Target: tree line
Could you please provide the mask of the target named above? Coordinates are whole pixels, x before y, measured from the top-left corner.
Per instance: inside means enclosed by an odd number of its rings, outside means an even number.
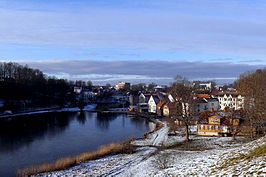
[[[59,79],[54,77],[50,77],[46,75],[38,69],[34,69],[30,68],[26,65],[24,66],[17,63],[10,62],[8,63],[4,62],[0,62],[0,99],[4,100],[4,109],[8,109],[14,111],[28,107],[38,107],[56,105],[63,106],[71,97],[71,91],[73,87],[74,83],[65,79]]]

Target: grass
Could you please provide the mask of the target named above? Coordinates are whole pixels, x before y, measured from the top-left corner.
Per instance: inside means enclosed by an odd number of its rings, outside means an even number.
[[[76,156],[72,156],[68,157],[60,158],[54,162],[49,163],[45,163],[38,165],[34,165],[23,169],[19,169],[17,172],[17,176],[23,176],[21,177],[33,175],[40,173],[54,171],[65,169],[75,165],[81,162],[97,159],[97,158],[108,155],[122,153],[133,153],[135,147],[130,144],[131,140],[127,141],[122,143],[111,143],[107,145],[103,145],[97,149],[98,150],[85,152]]]
[[[232,166],[238,163],[240,162],[238,161],[249,160],[256,157],[265,156],[266,154],[266,144],[262,144],[264,145],[259,146],[256,148],[250,151],[246,154],[242,154],[242,153],[235,157],[227,159],[220,167],[217,168],[221,170],[223,170],[221,169],[228,168],[230,166]]]
[[[248,159],[255,157],[264,156],[266,156],[266,144],[264,144],[260,146],[249,152],[249,154],[247,154],[245,158]]]

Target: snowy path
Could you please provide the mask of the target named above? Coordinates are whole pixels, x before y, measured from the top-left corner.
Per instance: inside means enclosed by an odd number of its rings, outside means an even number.
[[[153,136],[154,136],[152,145],[157,146],[164,144],[167,140],[168,136],[168,131],[169,129],[167,125],[165,124],[167,123],[163,123],[164,125],[161,129],[155,132]]]

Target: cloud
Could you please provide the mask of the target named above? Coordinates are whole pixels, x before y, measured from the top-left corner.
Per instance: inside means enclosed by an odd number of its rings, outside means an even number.
[[[263,62],[263,60],[257,59],[244,59],[246,60],[242,60],[239,62],[246,63],[250,63]]]
[[[216,58],[218,59],[213,59],[208,61],[215,61],[218,62],[216,61],[226,62],[234,60],[231,58]]]
[[[262,65],[235,64],[228,62],[211,62],[213,63],[204,62],[170,61],[151,60],[133,61],[122,61],[118,60],[114,61],[82,60],[57,60],[55,61],[29,61],[19,62],[22,64],[27,64],[31,67],[38,68],[48,74],[71,79],[76,79],[91,80],[100,83],[105,83],[110,81],[114,82],[120,80],[132,82],[143,81],[152,82],[167,83],[171,82],[173,77],[178,74],[193,80],[203,79],[226,80],[232,80],[238,77],[242,73],[248,70],[254,70],[263,67]]]
[[[103,3],[87,4],[79,0],[75,6],[77,10],[66,3],[59,4],[55,1],[50,1],[49,5],[34,3],[29,8],[22,2],[13,6],[3,6],[1,9],[0,42],[5,43],[26,43],[42,45],[79,46],[102,48],[106,48],[110,47],[117,48],[121,47],[140,48],[146,48],[156,50],[168,50],[172,49],[192,51],[224,53],[234,55],[246,55],[251,56],[255,55],[266,57],[266,52],[265,48],[266,42],[265,20],[266,16],[263,4],[234,3],[225,1],[219,3],[211,1],[190,1],[194,3],[180,2],[178,3],[172,0],[143,2],[139,0],[135,2],[125,1],[117,3]],[[70,4],[75,1],[68,1]]]

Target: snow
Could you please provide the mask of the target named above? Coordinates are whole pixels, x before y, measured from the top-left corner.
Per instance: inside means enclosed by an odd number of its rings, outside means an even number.
[[[240,176],[266,176],[266,172],[265,157],[254,158],[247,161],[241,160],[235,164],[221,170],[217,170],[224,164],[228,162],[226,160],[242,154],[249,153],[249,151],[261,145],[266,143],[266,136],[255,141],[244,143],[245,138],[241,137],[237,137],[237,141],[232,141],[232,137],[207,137],[191,136],[192,140],[189,146],[196,149],[186,149],[187,146],[183,143],[184,137],[178,136],[168,136],[168,128],[166,123],[163,123],[163,127],[159,130],[151,134],[146,139],[133,141],[134,145],[144,146],[137,149],[137,151],[133,154],[122,154],[104,157],[100,159],[81,163],[69,169],[47,173],[37,175],[39,176],[47,176],[51,177],[60,176],[130,176],[136,176],[140,177],[145,176],[216,176],[231,176],[235,175]],[[155,146],[163,145],[166,146],[175,144],[180,143],[181,147],[162,150],[158,150]]]
[[[150,133],[146,139],[137,140],[132,143],[133,145],[142,146],[157,146],[165,144],[167,140],[168,136],[168,129],[169,129],[166,123],[164,122],[162,122],[163,126],[162,128],[155,132],[151,134]]]

